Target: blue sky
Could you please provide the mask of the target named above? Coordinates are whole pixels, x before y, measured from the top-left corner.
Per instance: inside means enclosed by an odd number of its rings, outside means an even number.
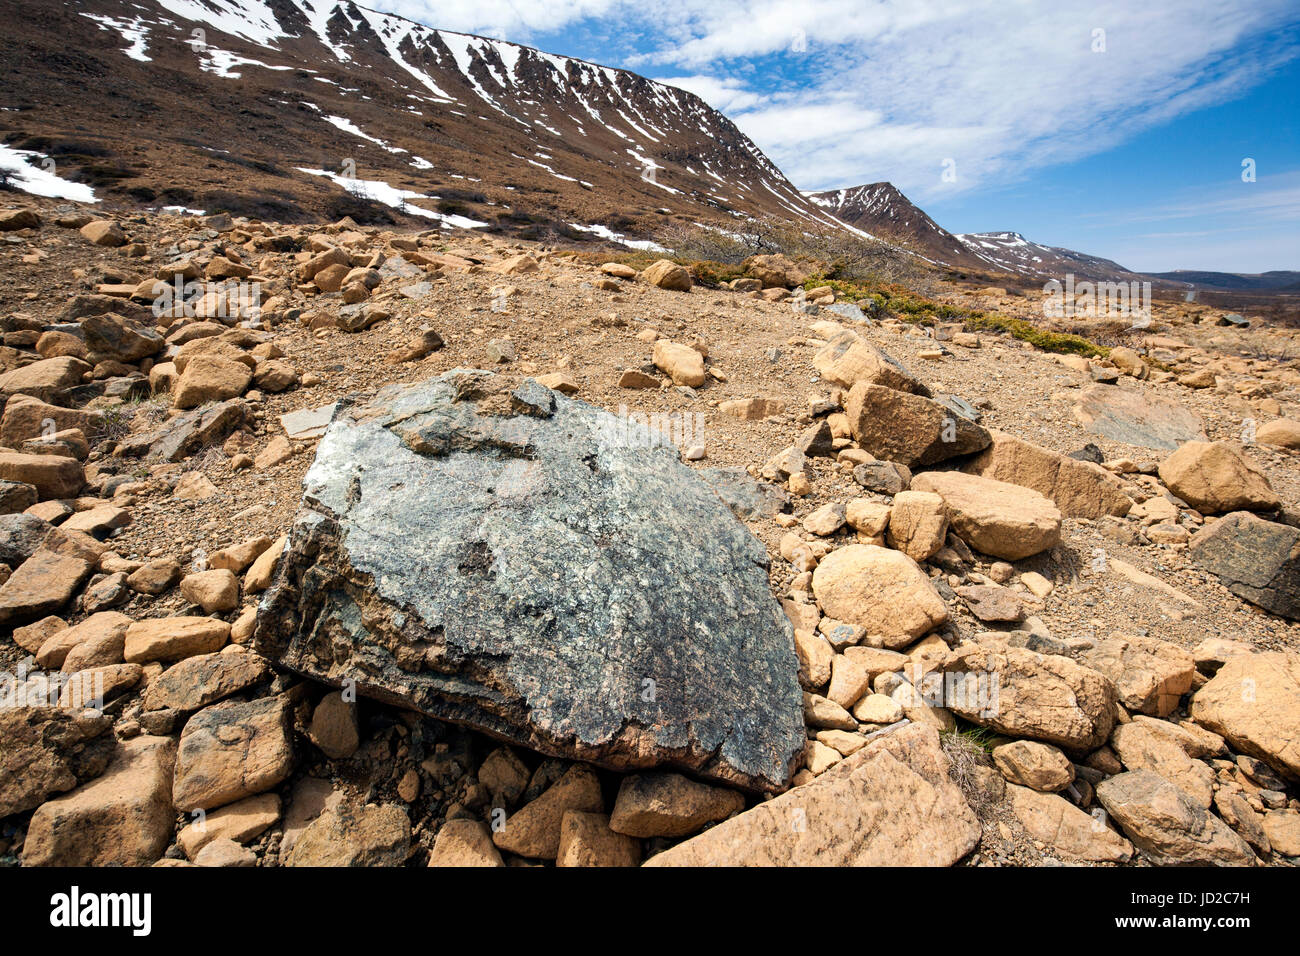
[[[693,91],[734,120],[801,189],[826,189],[888,179],[953,232],[1015,230],[1034,240],[1104,256],[1143,272],[1184,268],[1250,272],[1300,268],[1300,5],[1293,0],[1144,0],[1140,3],[1006,0],[637,0],[369,0],[369,4],[441,28],[480,33],[628,69]],[[1255,182],[1242,182],[1242,160],[1255,160]]]

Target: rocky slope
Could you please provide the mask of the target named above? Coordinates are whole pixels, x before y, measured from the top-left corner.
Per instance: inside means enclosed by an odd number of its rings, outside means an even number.
[[[1158,308],[1152,327],[1102,358],[1060,356],[957,323],[868,322],[827,288],[792,297],[778,260],[751,264],[764,277],[710,290],[669,261],[644,269],[471,232],[151,215],[19,197],[0,208],[0,502],[0,662],[8,706],[0,707],[0,858],[9,864],[250,865],[1022,864],[1292,864],[1300,854],[1300,607],[1296,607],[1300,479],[1300,356],[1294,331],[1227,326],[1197,303]],[[330,517],[356,543],[390,529],[390,551],[368,544],[336,561]],[[400,528],[416,528],[438,574],[409,559]],[[717,771],[765,753],[764,779]],[[605,521],[595,503],[648,494]],[[697,722],[693,747],[674,737],[682,714]],[[402,475],[383,470],[403,455],[426,462]]]
[[[619,70],[482,37],[440,31],[348,2],[292,0],[83,0],[70,4],[7,0],[2,5],[9,28],[0,40],[0,64],[6,75],[0,139],[30,162],[53,163],[60,174],[114,199],[304,221],[350,214],[381,223],[419,219],[544,237],[557,231],[575,239],[615,233],[646,237],[675,215],[689,221],[765,215],[834,227],[730,121],[692,94]]]

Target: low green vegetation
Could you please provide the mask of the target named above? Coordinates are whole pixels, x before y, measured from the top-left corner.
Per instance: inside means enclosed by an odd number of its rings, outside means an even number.
[[[874,261],[860,269],[843,269],[833,266],[804,283],[805,290],[828,286],[835,291],[836,300],[858,304],[870,318],[878,319],[892,316],[911,324],[932,326],[938,322],[960,322],[966,331],[1006,334],[1044,351],[1088,357],[1105,357],[1110,353],[1108,348],[1078,334],[1048,330],[1024,319],[938,302],[905,285],[882,278],[857,278],[852,275],[898,276],[898,270],[884,267]],[[714,258],[696,258],[689,253],[699,251],[685,241],[673,244],[674,251],[660,253],[641,250],[587,252],[578,250],[562,253],[590,263],[617,262],[642,270],[657,260],[665,258],[687,267],[698,284],[712,289],[745,275],[742,261],[733,255],[723,256],[727,261]]]
[[[812,277],[804,285],[805,290],[828,286],[835,290],[837,300],[856,303],[871,315],[891,314],[908,323],[929,326],[939,322],[962,322],[966,331],[1004,333],[1027,342],[1044,351],[1088,357],[1105,357],[1110,350],[1078,335],[1043,329],[1025,320],[985,311],[970,309],[934,301],[897,285],[881,284]]]

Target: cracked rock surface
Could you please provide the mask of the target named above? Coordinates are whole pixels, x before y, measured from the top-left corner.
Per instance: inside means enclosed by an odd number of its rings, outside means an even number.
[[[455,370],[416,385],[389,387],[341,402],[304,482],[304,499],[256,623],[255,649],[286,667],[339,686],[354,680],[359,693],[459,723],[544,752],[623,769],[673,765],[755,790],[781,790],[803,755],[804,729],[792,632],[768,586],[766,551],[711,488],[640,427],[529,381],[507,394],[486,371]]]

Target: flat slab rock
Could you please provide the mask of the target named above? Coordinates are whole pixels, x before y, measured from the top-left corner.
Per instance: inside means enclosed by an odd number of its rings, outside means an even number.
[[[262,655],[323,682],[356,681],[360,693],[472,727],[545,753],[626,769],[672,765],[755,790],[781,790],[802,756],[805,734],[792,631],[769,589],[767,552],[704,481],[633,425],[528,380],[511,392],[487,371],[456,370],[421,384],[391,387],[342,402],[306,477],[304,500],[256,624],[254,646]]]
[[[1300,530],[1290,526],[1264,520],[1244,511],[1229,514],[1203,529],[1192,538],[1189,554],[1198,565],[1215,574],[1232,593],[1275,614],[1294,620],[1300,620]]]
[[[966,855],[979,843],[980,823],[949,774],[949,759],[941,749],[937,729],[915,723],[878,738],[809,783],[730,818],[695,837],[649,859],[648,866],[950,866]]]
[[[1182,442],[1206,439],[1202,420],[1195,413],[1168,399],[1134,390],[1094,383],[1083,389],[1072,409],[1074,416],[1087,431],[1125,444],[1154,449],[1176,449]]]

